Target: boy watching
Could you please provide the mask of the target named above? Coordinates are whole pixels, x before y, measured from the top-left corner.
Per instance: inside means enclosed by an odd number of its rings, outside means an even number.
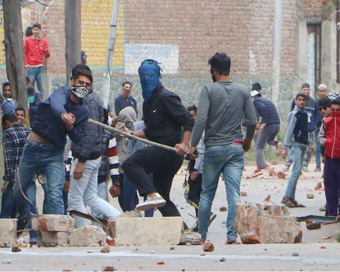
[[[309,143],[308,130],[308,116],[304,109],[306,99],[306,95],[302,93],[297,93],[295,100],[295,108],[289,113],[288,118],[288,126],[285,137],[284,142],[284,147],[282,153],[282,157],[285,159],[287,156],[287,150],[289,147],[293,157],[293,169],[286,190],[285,194],[281,202],[285,205],[290,208],[301,207],[306,207],[303,205],[298,203],[295,199],[295,193],[297,181],[301,173],[302,166],[303,162],[304,153]]]
[[[338,172],[340,165],[340,148],[339,144],[340,138],[340,99],[336,99],[331,102],[331,107],[332,111],[330,116],[326,117],[320,130],[319,135],[319,141],[322,146],[324,146],[325,166],[324,167],[324,181],[326,200],[326,215],[331,216],[335,216],[339,214],[338,208],[338,204],[340,183],[340,176]]]

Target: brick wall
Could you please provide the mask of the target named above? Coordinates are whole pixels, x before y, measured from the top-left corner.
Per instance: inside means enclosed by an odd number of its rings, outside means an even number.
[[[203,82],[210,80],[208,58],[217,51],[227,52],[231,56],[232,62],[231,76],[233,80],[248,85],[259,80],[265,89],[264,93],[270,92],[271,84],[272,55],[275,13],[275,0],[200,0],[175,1],[171,0],[120,0],[120,7],[115,50],[114,74],[112,87],[111,100],[120,92],[120,82],[126,79],[135,81],[134,93],[140,92],[136,70],[140,59],[135,59],[135,67],[127,70],[130,60],[126,54],[143,48],[152,55],[154,52],[172,59],[166,65],[172,72],[163,78],[188,104],[197,101],[199,91]],[[285,106],[293,96],[293,87],[299,85],[297,73],[297,41],[296,37],[298,21],[306,18],[307,22],[320,21],[330,15],[325,12],[331,0],[283,0],[283,16],[282,25],[280,102]],[[52,78],[51,83],[54,87],[62,85],[64,81],[65,68],[64,1],[40,0],[46,4],[53,3],[49,8],[36,3],[24,7],[23,28],[39,20],[43,27],[43,33],[50,45],[51,56],[46,63],[47,73]],[[97,87],[101,89],[102,74],[107,48],[107,41],[112,11],[112,0],[82,0],[81,14],[82,18],[82,47],[89,54],[88,63],[96,72]],[[287,110],[283,108],[280,112],[285,115]],[[2,56],[0,52],[0,66]]]

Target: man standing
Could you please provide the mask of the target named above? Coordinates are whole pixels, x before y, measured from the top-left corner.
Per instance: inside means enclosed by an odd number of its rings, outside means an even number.
[[[133,153],[130,157],[126,159],[122,166],[126,176],[138,190],[141,196],[147,196],[147,201],[136,206],[136,210],[147,210],[153,208],[158,207],[163,216],[181,216],[175,205],[170,199],[170,192],[173,178],[176,173],[182,164],[183,156],[187,152],[194,121],[186,109],[182,104],[180,98],[175,94],[165,89],[159,80],[161,76],[160,71],[161,69],[157,61],[149,59],[142,61],[140,68],[138,69],[144,98],[143,111],[144,121],[147,128],[131,132],[131,134],[141,137],[163,144],[176,147],[176,152],[153,146],[148,146]],[[153,182],[147,174],[153,173]]]
[[[73,158],[71,164],[71,169],[70,176],[71,180],[68,198],[68,205],[74,209],[81,212],[86,213],[85,205],[87,205],[91,208],[91,212],[97,215],[99,214],[108,218],[116,217],[120,215],[118,211],[106,201],[97,195],[98,179],[98,173],[101,163],[101,150],[103,138],[103,128],[101,127],[86,123],[85,128],[85,133],[79,142],[72,142],[72,154]],[[99,122],[103,122],[103,108],[99,96],[95,93],[91,93],[84,99],[84,103],[89,109],[89,117],[94,120]],[[85,226],[87,224],[85,219],[75,216],[75,224],[77,228]]]
[[[314,99],[310,96],[310,85],[307,83],[303,83],[301,87],[301,91],[305,94],[306,98],[305,99],[304,111],[307,113],[308,117],[308,132],[310,141],[308,146],[304,154],[303,163],[303,170],[304,172],[308,172],[308,165],[311,159],[313,148],[314,132],[316,128],[317,116],[318,112],[318,108],[317,104]],[[289,152],[288,158],[285,164],[284,172],[285,171],[289,171],[288,170],[292,162],[293,161],[291,152]],[[291,110],[292,112],[295,108],[295,99],[294,99],[291,106]]]
[[[21,160],[19,164],[17,178],[14,185],[14,194],[19,215],[18,222],[18,229],[24,229],[32,216],[26,209],[26,201],[23,196],[22,192],[26,194],[26,190],[32,182],[35,174],[45,174],[49,197],[50,213],[59,214],[64,214],[64,205],[62,197],[62,189],[64,184],[65,176],[64,158],[63,153],[67,134],[74,143],[80,141],[83,135],[88,116],[88,107],[81,102],[90,93],[93,80],[91,70],[86,65],[76,65],[72,70],[72,75],[71,82],[72,88],[63,87],[55,90],[49,98],[39,104],[37,111],[36,117],[32,125],[32,131],[25,146]]]
[[[267,99],[263,98],[260,92],[256,90],[252,90],[250,94],[253,99],[253,103],[257,113],[259,115],[260,119],[258,123],[259,129],[258,138],[256,142],[256,162],[257,168],[252,176],[256,176],[262,174],[262,169],[269,169],[268,165],[266,165],[264,153],[264,147],[266,143],[277,147],[277,143],[278,143],[275,139],[280,129],[280,121],[278,113],[274,103]]]
[[[27,70],[26,74],[30,79],[33,86],[36,80],[38,89],[42,94],[44,97],[44,76],[43,57],[48,58],[50,54],[47,41],[40,36],[41,32],[41,26],[39,23],[35,23],[32,28],[33,35],[26,38],[24,42],[24,46],[25,66]]]
[[[126,107],[130,106],[133,107],[136,112],[136,115],[138,115],[137,107],[137,103],[135,99],[131,96],[132,84],[131,82],[127,81],[125,81],[122,85],[122,92],[115,100],[115,110],[116,116],[119,116],[120,111]]]
[[[227,228],[227,244],[232,244],[236,243],[237,233],[234,227],[235,209],[236,203],[240,202],[240,184],[242,173],[244,166],[244,152],[249,150],[254,132],[256,123],[256,116],[254,107],[249,92],[244,86],[231,82],[229,77],[231,61],[229,56],[224,53],[217,53],[210,58],[209,63],[211,67],[210,72],[214,83],[205,85],[201,92],[198,106],[197,115],[191,141],[190,157],[196,158],[195,151],[197,146],[204,131],[205,131],[205,151],[203,161],[203,176],[202,191],[199,204],[198,226],[202,242],[206,241],[211,212],[211,207],[215,194],[220,174],[223,173],[227,194],[228,205]],[[246,138],[242,142],[243,134],[242,136],[241,123],[243,118],[247,129]]]

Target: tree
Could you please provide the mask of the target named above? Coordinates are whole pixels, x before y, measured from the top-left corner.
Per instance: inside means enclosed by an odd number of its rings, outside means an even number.
[[[7,77],[11,86],[13,97],[17,100],[17,104],[23,107],[27,110],[28,105],[27,100],[26,73],[25,68],[25,64],[23,42],[23,37],[21,15],[21,9],[20,0],[3,0],[4,31],[4,38],[6,61],[6,65]]]

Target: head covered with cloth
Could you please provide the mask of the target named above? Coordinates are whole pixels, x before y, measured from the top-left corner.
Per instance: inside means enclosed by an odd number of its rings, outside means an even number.
[[[154,91],[157,87],[159,83],[159,79],[161,78],[161,68],[156,60],[150,59],[145,59],[141,64],[138,70],[140,78],[140,82],[142,87],[142,93],[144,101],[150,100],[149,99]]]

